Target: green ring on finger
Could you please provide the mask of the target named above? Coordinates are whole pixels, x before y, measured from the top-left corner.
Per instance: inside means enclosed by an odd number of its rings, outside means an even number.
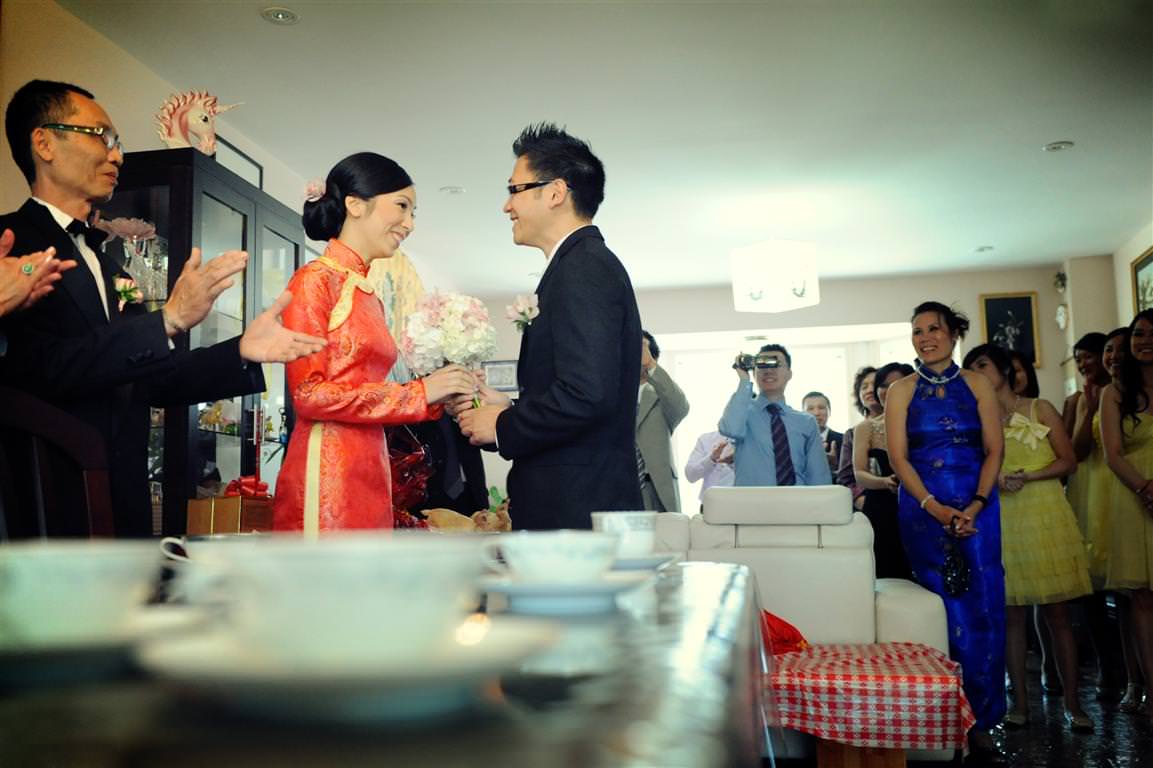
[[[24,275],[30,276],[33,274],[35,267],[30,263],[26,263],[21,266],[21,270]]]

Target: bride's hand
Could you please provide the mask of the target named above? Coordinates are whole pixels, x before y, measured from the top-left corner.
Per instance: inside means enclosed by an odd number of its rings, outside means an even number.
[[[431,405],[444,401],[455,395],[466,395],[471,398],[476,386],[472,374],[460,365],[450,364],[429,374],[423,378],[427,403]]]
[[[504,408],[511,404],[511,399],[505,394],[494,389],[483,383],[483,379],[478,378],[475,393],[455,397],[446,403],[446,409],[450,415],[455,416],[476,406],[476,400],[479,399],[481,405],[492,405]],[[483,372],[479,375],[483,378]]]

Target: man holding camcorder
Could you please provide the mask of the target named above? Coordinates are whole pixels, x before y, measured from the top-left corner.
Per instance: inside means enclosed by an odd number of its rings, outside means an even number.
[[[719,424],[720,432],[735,442],[735,486],[825,485],[832,481],[817,422],[812,416],[789,407],[785,402],[785,389],[792,375],[790,354],[782,345],[767,344],[755,355],[739,354],[733,367],[741,381],[726,407]],[[753,398],[751,374],[755,374],[759,394]]]

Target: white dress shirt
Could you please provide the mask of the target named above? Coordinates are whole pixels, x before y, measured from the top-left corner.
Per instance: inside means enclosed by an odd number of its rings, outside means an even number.
[[[699,497],[702,501],[704,493],[708,488],[715,486],[727,487],[734,485],[735,476],[732,462],[714,462],[711,457],[713,449],[719,444],[732,442],[718,431],[703,434],[698,440],[690,455],[685,467],[685,476],[691,483],[704,479]],[[727,452],[732,455],[731,449]]]

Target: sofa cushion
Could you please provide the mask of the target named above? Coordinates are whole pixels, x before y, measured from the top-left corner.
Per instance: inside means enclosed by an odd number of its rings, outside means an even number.
[[[694,546],[689,552],[689,560],[736,563],[749,566],[755,575],[762,607],[795,625],[811,643],[871,643],[876,641],[872,552],[870,548],[757,547],[701,549],[697,547],[694,529]]]
[[[828,525],[752,525],[744,524],[736,526],[736,546],[741,547],[837,547],[871,549],[873,540],[873,530],[867,518],[862,513],[853,513],[848,524]]]
[[[654,528],[654,552],[675,552],[683,555],[689,548],[689,539],[690,517],[682,513],[670,512],[658,514]]]
[[[787,525],[809,525],[818,524],[831,525],[848,524],[852,515],[851,493],[847,488],[837,485],[823,486],[765,487],[711,487],[705,493],[703,503],[703,518],[711,524]]]
[[[942,599],[934,593],[911,581],[900,579],[878,579],[875,583],[876,597],[875,601],[877,642],[915,642],[927,645],[948,654],[947,619]]]

